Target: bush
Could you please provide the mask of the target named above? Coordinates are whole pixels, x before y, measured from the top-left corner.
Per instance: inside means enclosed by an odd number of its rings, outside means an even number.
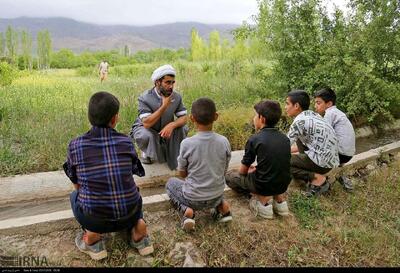
[[[219,111],[219,117],[214,126],[215,131],[220,134],[225,136],[229,141],[231,145],[231,150],[240,150],[244,149],[245,144],[247,140],[254,132],[252,125],[252,119],[254,112],[252,107],[242,107],[238,107],[230,108],[225,110]]]
[[[90,67],[80,67],[76,69],[77,75],[84,77],[89,76],[93,76],[97,75],[98,72],[96,68]]]
[[[0,84],[1,86],[5,86],[10,85],[17,75],[17,73],[13,67],[7,63],[5,62],[0,62]]]

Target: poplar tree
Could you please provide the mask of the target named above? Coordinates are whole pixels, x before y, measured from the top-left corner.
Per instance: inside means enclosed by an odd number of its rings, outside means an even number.
[[[7,52],[6,56],[9,57],[12,63],[15,64],[17,63],[17,52],[18,42],[17,33],[13,30],[11,26],[8,26],[6,32],[6,44]]]
[[[197,61],[206,59],[207,53],[207,47],[202,39],[198,34],[197,30],[194,28],[193,27],[191,34],[191,57],[192,61]]]
[[[51,48],[52,44],[51,42],[50,33],[46,30],[44,31],[38,32],[37,42],[38,46],[37,45],[38,55],[38,68],[41,69],[46,69],[50,68],[50,62]]]
[[[29,70],[32,69],[32,38],[30,34],[26,31],[24,29],[21,33],[21,40],[22,56],[24,63],[24,68]]]
[[[222,50],[220,42],[220,37],[219,32],[215,30],[210,33],[209,40],[209,59],[212,60],[217,61],[221,59],[222,55]]]
[[[123,53],[124,57],[129,57],[130,55],[130,49],[127,44],[126,46],[125,44],[124,49],[124,55]]]
[[[1,31],[0,36],[0,57],[5,56],[5,40],[4,35]]]

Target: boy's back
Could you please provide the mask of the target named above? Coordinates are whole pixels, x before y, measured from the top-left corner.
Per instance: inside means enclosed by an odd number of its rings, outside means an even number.
[[[212,131],[205,132],[198,132],[197,134],[182,141],[180,155],[178,158],[178,170],[187,170],[188,175],[183,186],[183,193],[186,198],[198,201],[209,200],[222,195],[225,185],[225,179],[224,174],[228,167],[231,156],[231,150],[229,142],[225,137]]]
[[[323,118],[318,114],[310,110],[307,110],[300,113],[294,120],[287,135],[291,141],[299,140],[309,149],[304,151],[316,165],[326,168],[331,168],[339,166],[337,137],[335,132],[331,125]]]
[[[286,135],[285,135],[275,128],[269,128],[265,127],[256,134],[250,137],[246,144],[245,153],[242,160],[242,164],[249,165],[253,163],[257,156],[257,164],[255,176],[256,181],[255,185],[258,193],[267,195],[271,195],[271,193],[284,192],[291,181],[290,172],[290,160],[291,156],[290,149],[290,142]]]
[[[80,185],[80,193],[78,199],[83,211],[90,215],[98,217],[116,219],[127,215],[137,203],[140,197],[136,186],[132,176],[133,174],[144,175],[144,171],[138,159],[130,138],[123,134],[119,133],[113,129],[93,126],[91,130],[85,134],[71,141],[68,150],[68,162],[69,166],[76,170],[76,176],[77,180]]]
[[[102,90],[92,95],[89,101],[88,110],[88,118],[92,126],[87,133],[74,139],[69,143],[67,151],[67,160],[63,165],[64,171],[74,185],[74,190],[70,195],[71,208],[75,218],[82,228],[75,238],[75,244],[80,251],[89,255],[92,259],[99,260],[107,257],[107,250],[101,234],[125,230],[129,232],[129,244],[138,250],[140,255],[148,255],[154,251],[143,216],[142,207],[142,199],[135,184],[132,175],[144,176],[145,172],[141,163],[138,159],[132,143],[126,135],[119,133],[115,130],[119,117],[119,100],[113,95]]]
[[[345,113],[344,113],[335,106],[332,106],[328,108],[327,107],[324,117],[327,121],[334,129],[338,140],[338,149],[340,154],[348,156],[353,156],[355,153],[355,134],[354,129],[350,121],[347,117]]]
[[[225,186],[225,173],[228,167],[231,156],[231,151],[229,141],[224,137],[212,131],[213,124],[218,118],[215,104],[210,98],[200,98],[192,103],[190,119],[193,123],[198,133],[193,136],[185,139],[181,142],[179,155],[177,159],[178,163],[177,169],[180,177],[185,178],[185,182],[181,179],[172,177],[166,182],[166,190],[172,204],[182,214],[182,228],[187,231],[193,231],[195,226],[195,210],[212,209],[212,217],[219,222],[228,222],[232,220],[229,203],[224,200],[223,194]]]

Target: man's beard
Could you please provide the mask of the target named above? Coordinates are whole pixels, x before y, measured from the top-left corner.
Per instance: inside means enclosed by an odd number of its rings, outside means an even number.
[[[168,90],[169,89],[166,89],[161,86],[160,85],[159,90],[160,92],[163,96],[168,97],[172,94],[173,90],[172,88]]]

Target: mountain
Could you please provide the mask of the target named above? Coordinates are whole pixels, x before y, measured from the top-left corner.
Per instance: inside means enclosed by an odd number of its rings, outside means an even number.
[[[0,19],[0,32],[5,33],[6,29],[9,25],[15,29],[20,30],[24,29],[31,33],[35,43],[37,32],[47,29],[50,32],[53,44],[53,50],[58,50],[62,48],[68,48],[77,53],[87,50],[93,51],[98,50],[108,50],[121,48],[125,45],[129,46],[132,52],[140,50],[147,50],[155,48],[167,48],[176,49],[182,47],[186,48],[190,46],[191,29],[195,28],[203,39],[207,40],[211,31],[216,30],[220,32],[221,39],[227,38],[231,41],[233,37],[231,31],[240,26],[232,24],[204,24],[196,22],[184,22],[147,26],[111,25],[102,25],[80,22],[72,19],[59,17],[45,18],[18,17],[11,19]]]

